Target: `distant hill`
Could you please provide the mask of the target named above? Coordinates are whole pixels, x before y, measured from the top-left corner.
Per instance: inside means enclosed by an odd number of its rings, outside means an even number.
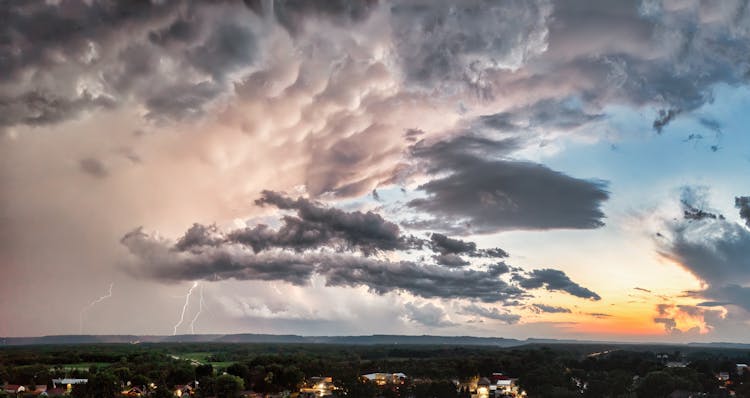
[[[289,344],[328,344],[351,345],[437,345],[515,347],[525,345],[572,344],[582,344],[633,345],[639,343],[627,343],[608,341],[542,339],[530,338],[524,340],[495,337],[408,335],[323,336],[277,335],[269,334],[199,334],[193,335],[160,336],[156,335],[62,335],[31,337],[16,337],[0,338],[0,346],[43,345],[98,344],[176,343],[266,343]],[[642,343],[638,345],[669,346],[682,346],[696,348],[750,349],[750,344],[718,342],[711,343]]]
[[[0,338],[0,346],[75,344],[120,344],[183,342],[252,343],[281,343],[314,344],[369,345],[483,345],[501,347],[509,347],[523,345],[524,341],[515,339],[459,336],[436,336],[424,335],[418,336],[396,335],[342,336],[310,336],[288,335],[254,334],[230,334],[224,335],[210,334],[161,336],[147,335],[63,335],[32,337],[16,337]]]

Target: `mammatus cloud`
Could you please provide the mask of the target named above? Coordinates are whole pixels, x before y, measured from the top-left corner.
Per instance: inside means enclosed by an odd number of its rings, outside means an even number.
[[[406,292],[422,298],[468,299],[492,303],[511,303],[530,296],[526,289],[542,288],[563,291],[579,297],[598,299],[598,295],[572,282],[563,272],[549,269],[533,271],[528,278],[515,275],[521,287],[508,283],[510,267],[501,262],[486,263],[491,257],[497,257],[498,249],[480,249],[473,243],[438,235],[428,243],[409,237],[415,244],[403,245],[406,240],[396,226],[374,213],[346,212],[301,198],[294,199],[275,192],[265,192],[257,202],[261,205],[272,204],[284,210],[296,210],[298,218],[292,225],[311,224],[303,231],[297,230],[292,234],[274,230],[265,230],[264,241],[275,244],[258,244],[259,239],[241,239],[247,229],[222,233],[214,226],[193,225],[176,243],[145,233],[140,227],[124,236],[122,242],[137,260],[129,270],[136,275],[166,282],[225,279],[283,281],[297,285],[307,285],[314,275],[325,277],[327,286],[365,287],[373,293]],[[375,256],[378,252],[403,253],[423,245],[430,245],[433,250],[468,252],[483,261],[459,268],[409,260],[393,260],[383,256]],[[297,244],[299,236],[309,236],[304,245]],[[278,236],[294,236],[293,245]],[[290,216],[284,216],[281,222],[290,226]]]
[[[609,111],[624,106],[654,118],[654,127],[667,134],[676,109],[684,118],[713,99],[714,87],[747,84],[750,12],[745,1],[714,0],[698,3],[666,1],[460,1],[247,1],[196,2],[171,0],[125,4],[111,1],[29,0],[0,8],[0,133],[2,158],[14,167],[0,167],[3,186],[0,231],[3,262],[9,261],[20,276],[50,273],[63,266],[104,269],[88,263],[117,264],[116,239],[134,220],[162,231],[196,220],[227,220],[246,216],[243,199],[265,186],[284,191],[301,187],[311,199],[355,197],[398,181],[399,161],[416,168],[422,196],[406,210],[427,212],[412,224],[427,232],[478,233],[520,229],[595,228],[603,224],[607,185],[587,175],[570,176],[520,157],[553,132],[557,137],[607,139],[612,130],[591,127],[609,121]],[[453,277],[507,266],[496,259],[460,253],[425,252],[421,262],[397,245],[412,245],[403,232],[398,242],[389,239],[387,222],[378,230],[357,230],[334,219],[302,216],[301,207],[285,210],[289,219],[233,231],[199,223],[176,243],[136,234],[126,241],[137,250],[139,260],[164,258],[164,264],[188,264],[186,274],[208,275],[208,264],[219,264],[222,277],[294,279],[260,261],[267,260],[301,273],[300,285],[321,272],[322,258],[306,259],[310,255],[350,256],[369,264],[357,273],[375,272],[390,263],[432,267]],[[475,129],[494,139],[477,142],[459,155],[404,154],[410,145],[437,150],[433,142],[456,142]],[[704,295],[707,303],[741,302],[747,283],[726,284],[724,279]],[[743,229],[705,227],[727,239],[740,239]],[[711,258],[710,250],[698,250],[693,239],[676,251],[691,258],[691,248]],[[114,131],[131,127],[148,133],[124,137]],[[110,137],[133,152],[114,154]],[[697,212],[695,224],[722,223]],[[67,231],[67,240],[55,247],[57,232]],[[107,248],[93,261],[88,248]],[[174,280],[178,272],[164,272],[161,280]],[[370,220],[365,210],[351,217]],[[700,122],[709,130],[722,124]],[[2,311],[12,316],[21,305]],[[522,291],[518,281],[505,283]],[[117,162],[127,162],[127,173]]]
[[[445,175],[433,179],[419,186],[419,190],[425,193],[426,197],[412,200],[407,204],[413,208],[433,216],[435,218],[412,222],[412,226],[458,232],[486,233],[514,229],[542,229],[565,228],[580,229],[602,227],[604,215],[600,207],[609,197],[605,182],[577,179],[535,163],[513,160],[506,158],[519,144],[516,140],[494,140],[473,135],[463,135],[448,140],[430,144],[419,142],[412,149],[412,155],[432,175]]]

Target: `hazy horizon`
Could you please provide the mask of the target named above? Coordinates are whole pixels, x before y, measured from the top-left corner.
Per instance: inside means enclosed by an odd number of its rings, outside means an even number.
[[[231,334],[241,333],[346,336],[382,334],[566,339],[633,342],[750,342],[750,115],[750,9],[744,1],[424,0],[252,0],[209,3],[165,0],[149,2],[35,0],[6,6],[0,39],[0,336]]]

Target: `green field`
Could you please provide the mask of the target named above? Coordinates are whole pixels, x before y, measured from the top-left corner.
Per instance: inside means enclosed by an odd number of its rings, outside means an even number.
[[[226,361],[210,362],[209,357],[213,354],[210,352],[189,352],[187,353],[183,353],[178,356],[182,359],[184,359],[198,362],[202,364],[211,364],[215,368],[225,368],[236,362],[232,361]]]
[[[92,366],[96,366],[102,368],[112,364],[105,362],[82,362],[78,363],[64,364],[58,366],[68,370],[88,370]]]

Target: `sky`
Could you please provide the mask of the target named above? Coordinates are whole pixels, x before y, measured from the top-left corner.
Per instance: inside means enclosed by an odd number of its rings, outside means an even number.
[[[750,6],[746,0],[598,0],[383,0],[107,1],[31,0],[0,5],[0,301],[0,337],[69,334],[149,334],[260,333],[318,335],[420,334],[658,342],[728,341],[750,343],[750,134]]]

